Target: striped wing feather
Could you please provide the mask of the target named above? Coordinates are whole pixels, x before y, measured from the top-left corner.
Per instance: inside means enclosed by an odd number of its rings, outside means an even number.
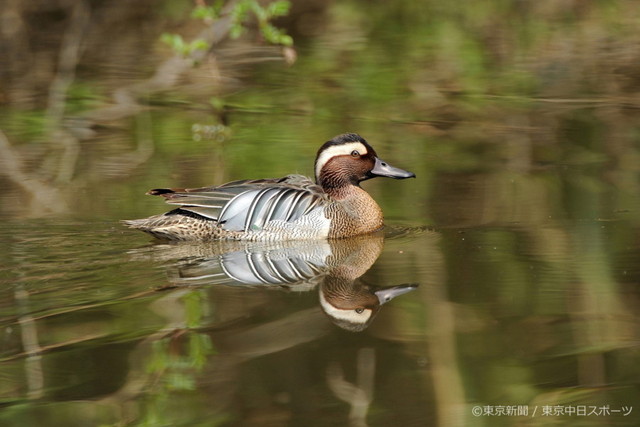
[[[194,213],[211,220],[218,221],[225,229],[233,231],[257,231],[263,229],[267,223],[276,220],[292,222],[307,214],[322,203],[326,196],[310,179],[299,175],[292,175],[279,179],[269,179],[238,181],[231,182],[217,187],[213,187],[179,190],[168,190],[164,189],[152,190],[150,194],[162,195],[168,204],[179,205],[180,209]]]

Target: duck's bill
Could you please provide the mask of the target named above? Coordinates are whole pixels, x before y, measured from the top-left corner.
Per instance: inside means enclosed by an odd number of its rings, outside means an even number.
[[[375,160],[375,164],[373,168],[369,173],[371,178],[377,176],[383,177],[388,177],[398,179],[415,178],[415,174],[411,172],[392,166],[376,157]]]
[[[404,284],[406,285],[401,285],[380,289],[374,292],[378,299],[381,305],[389,301],[398,296],[406,293],[415,289],[419,286],[415,284]]]

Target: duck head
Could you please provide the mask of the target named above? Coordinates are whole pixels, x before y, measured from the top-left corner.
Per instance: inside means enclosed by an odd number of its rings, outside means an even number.
[[[360,182],[377,176],[398,179],[403,179],[415,177],[414,173],[392,166],[380,159],[373,148],[359,134],[349,133],[336,136],[322,145],[317,154],[315,164],[315,173],[316,183],[325,188],[334,188],[349,185],[359,186]]]

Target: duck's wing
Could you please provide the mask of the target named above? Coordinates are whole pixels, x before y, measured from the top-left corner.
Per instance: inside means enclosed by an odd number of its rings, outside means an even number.
[[[322,189],[307,178],[300,175],[290,175],[283,178],[236,181],[216,187],[208,187],[192,189],[152,189],[148,194],[164,196],[167,203],[180,206],[176,214],[195,214],[206,219],[218,222],[224,229],[234,231],[259,231],[268,223],[275,220],[293,222],[324,202],[327,198]]]

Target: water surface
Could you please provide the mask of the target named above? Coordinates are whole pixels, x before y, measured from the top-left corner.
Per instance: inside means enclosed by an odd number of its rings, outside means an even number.
[[[296,39],[298,60],[286,67],[277,48],[263,46],[250,37],[221,46],[215,59],[191,70],[179,84],[140,99],[134,111],[113,108],[115,91],[144,80],[172,54],[154,44],[161,31],[189,31],[188,14],[170,8],[123,12],[93,4],[85,50],[64,101],[63,125],[47,128],[48,92],[56,77],[39,46],[25,50],[41,73],[27,74],[16,56],[3,77],[1,162],[0,231],[0,424],[10,426],[385,425],[637,425],[640,419],[639,366],[640,257],[639,148],[637,64],[637,12],[622,1],[568,6],[561,2],[489,2],[463,10],[436,1],[363,3],[351,1],[293,13],[286,26]],[[122,226],[118,221],[160,213],[171,208],[145,193],[149,188],[206,186],[238,179],[313,173],[314,152],[326,140],[347,130],[362,134],[385,161],[416,173],[417,180],[371,180],[362,185],[382,206],[388,227],[380,234],[346,241],[271,245],[166,243]],[[58,39],[59,15],[22,10],[29,37]],[[330,301],[339,291],[370,301],[371,310],[345,317]],[[381,306],[375,292],[398,286],[405,291]],[[50,58],[60,54],[52,41]]]

